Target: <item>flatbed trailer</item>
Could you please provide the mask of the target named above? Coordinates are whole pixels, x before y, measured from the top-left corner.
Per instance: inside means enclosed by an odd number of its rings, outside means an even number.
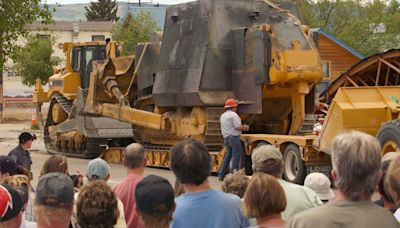
[[[243,134],[241,138],[245,146],[246,155],[250,156],[254,148],[261,143],[267,143],[275,146],[282,152],[284,160],[284,178],[295,183],[303,183],[305,176],[311,172],[321,172],[329,175],[331,169],[330,150],[333,138],[342,131],[351,130],[358,130],[377,137],[382,147],[382,155],[391,151],[397,151],[400,146],[400,79],[400,50],[396,49],[387,52],[369,57],[355,65],[337,79],[326,92],[330,101],[328,111],[324,118],[322,128],[318,135],[287,135],[265,134]]]

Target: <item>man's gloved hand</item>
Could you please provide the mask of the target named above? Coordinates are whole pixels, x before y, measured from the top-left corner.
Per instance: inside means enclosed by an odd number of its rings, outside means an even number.
[[[243,131],[249,131],[250,126],[245,124],[243,124],[242,127],[243,127]]]

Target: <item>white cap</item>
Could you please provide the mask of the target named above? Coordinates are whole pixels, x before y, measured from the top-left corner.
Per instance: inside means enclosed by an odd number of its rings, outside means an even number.
[[[389,152],[385,153],[383,157],[382,158],[382,162],[395,160],[398,157],[400,157],[400,153],[398,151],[396,152]]]
[[[321,200],[327,200],[331,199],[335,197],[335,195],[333,191],[330,187],[331,187],[331,183],[328,177],[324,174],[315,172],[316,173],[311,173],[307,175],[304,182],[304,186],[305,186],[311,189],[318,195]]]

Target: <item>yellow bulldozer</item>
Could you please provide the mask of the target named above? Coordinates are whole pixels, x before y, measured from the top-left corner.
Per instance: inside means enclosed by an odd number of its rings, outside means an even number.
[[[114,58],[118,57],[121,50],[119,42],[110,41],[98,41],[94,42],[75,43],[69,42],[60,45],[65,54],[66,63],[64,68],[57,70],[56,74],[50,77],[48,83],[49,87],[48,91],[44,91],[39,80],[37,81],[35,91],[32,99],[38,108],[38,113],[41,113],[41,107],[44,102],[50,102],[48,114],[44,126],[44,140],[46,148],[49,153],[58,153],[76,157],[91,158],[97,157],[110,146],[124,146],[128,143],[133,141],[133,132],[132,125],[128,123],[124,123],[110,118],[104,117],[85,116],[78,112],[78,91],[86,91],[89,86],[89,79],[93,61],[103,61],[108,58]]]
[[[181,140],[189,138],[201,141],[208,147],[214,163],[213,171],[218,172],[224,153],[222,136],[220,130],[219,117],[224,110],[223,105],[227,98],[236,98],[240,103],[238,111],[244,123],[250,124],[250,132],[241,136],[246,148],[246,155],[243,159],[246,166],[252,150],[260,143],[274,144],[283,152],[285,161],[285,179],[301,184],[306,173],[314,171],[329,171],[329,152],[320,149],[317,143],[324,144],[313,131],[316,120],[315,108],[318,101],[315,86],[324,76],[318,52],[311,37],[310,29],[301,23],[296,8],[288,2],[272,3],[266,0],[200,0],[167,7],[164,31],[153,36],[150,42],[137,45],[135,56],[118,56],[117,44],[112,42],[94,45],[99,54],[90,64],[84,55],[92,44],[64,44],[67,60],[67,69],[49,79],[49,91],[45,93],[39,85],[34,96],[36,104],[51,101],[44,131],[46,147],[51,152],[80,157],[96,157],[103,153],[107,160],[121,160],[120,148],[133,141],[141,143],[144,147],[150,166],[169,167],[169,149]],[[327,135],[324,129],[320,135]]]

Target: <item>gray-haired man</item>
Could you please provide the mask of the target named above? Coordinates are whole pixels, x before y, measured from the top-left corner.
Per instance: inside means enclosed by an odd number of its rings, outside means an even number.
[[[336,193],[335,202],[297,214],[287,223],[286,227],[294,227],[298,228],[313,227],[325,227],[334,228],[359,227],[368,228],[383,227],[387,228],[396,227],[400,227],[400,225],[389,211],[371,202],[371,196],[375,191],[380,175],[381,158],[379,142],[373,137],[367,134],[356,131],[351,131],[339,135],[334,138],[332,145],[332,152],[331,156],[333,169],[331,174],[337,189]]]

